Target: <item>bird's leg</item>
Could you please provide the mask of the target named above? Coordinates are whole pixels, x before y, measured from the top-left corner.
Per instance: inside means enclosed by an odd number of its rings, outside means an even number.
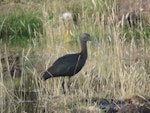
[[[65,76],[63,79],[62,86],[63,90],[63,94],[66,94],[65,87],[65,82],[64,78],[65,80]]]
[[[71,77],[69,77],[68,84],[67,85],[69,93],[70,93],[70,89],[71,81],[70,82]]]
[[[65,76],[63,79],[62,86],[64,95],[65,93],[66,95],[65,84]],[[68,90],[67,88],[68,92],[70,92],[70,90],[71,80],[70,82],[71,77],[69,77],[67,85]]]

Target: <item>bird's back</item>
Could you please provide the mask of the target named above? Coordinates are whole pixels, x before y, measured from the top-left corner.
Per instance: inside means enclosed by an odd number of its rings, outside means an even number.
[[[76,54],[68,54],[62,57],[61,57],[55,61],[51,67],[49,68],[48,69],[43,75],[43,77],[45,80],[51,77],[55,77],[66,76],[72,76],[80,71],[84,65],[86,61],[86,57],[85,59],[80,53]]]

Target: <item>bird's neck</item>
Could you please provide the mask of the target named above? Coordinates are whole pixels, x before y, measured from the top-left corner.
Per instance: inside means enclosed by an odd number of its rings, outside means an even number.
[[[81,54],[83,57],[83,58],[87,59],[87,46],[86,42],[81,42]]]

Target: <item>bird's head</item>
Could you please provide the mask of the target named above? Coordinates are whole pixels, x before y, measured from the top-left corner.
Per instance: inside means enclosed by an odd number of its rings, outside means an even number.
[[[83,42],[91,41],[91,42],[100,47],[101,47],[100,44],[91,37],[90,34],[86,33],[84,33],[80,35],[80,41]]]
[[[92,37],[88,34],[86,33],[84,33],[80,35],[80,39],[82,42],[93,41]]]

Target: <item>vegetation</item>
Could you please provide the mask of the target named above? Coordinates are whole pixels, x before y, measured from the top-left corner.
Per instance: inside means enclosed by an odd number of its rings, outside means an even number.
[[[81,109],[86,107],[86,110],[92,108],[93,112],[101,112],[99,106],[95,106],[91,101],[92,97],[105,98],[124,99],[136,94],[150,96],[150,87],[149,83],[150,73],[150,47],[149,43],[150,35],[150,17],[144,18],[135,25],[130,26],[127,20],[119,19],[118,14],[119,10],[117,6],[117,2],[114,0],[107,0],[103,1],[95,0],[88,0],[76,1],[72,0],[68,1],[58,0],[45,0],[47,1],[32,0],[23,4],[11,2],[6,4],[0,4],[0,67],[0,109],[1,113],[5,113],[14,112],[12,113],[29,112],[39,113],[48,112],[70,112],[75,110],[73,109]],[[88,44],[88,59],[82,71],[71,78],[71,90],[66,93],[68,94],[62,94],[62,90],[61,83],[63,79],[68,80],[67,78],[52,78],[45,82],[40,79],[41,75],[58,57],[71,52],[78,52],[79,50],[78,36],[84,32],[86,32],[92,35],[96,40],[100,42],[102,49],[98,48],[91,44]],[[72,21],[65,23],[59,18],[60,14],[67,11],[72,12],[74,17],[73,18],[74,22]],[[71,46],[68,48],[65,37],[72,38]],[[86,102],[80,101],[84,98],[88,99]],[[18,71],[20,77],[14,77],[18,75]],[[14,60],[17,56],[19,59]],[[19,65],[15,64],[19,61]]]
[[[5,14],[1,16],[0,21],[2,23],[1,26],[1,38],[3,42],[10,43],[12,45],[24,46],[29,43],[29,39],[37,37],[37,32],[41,34],[42,34],[42,23],[39,18],[38,20],[37,14],[35,14],[31,12],[15,11],[16,12],[11,12],[8,14],[7,15]]]

